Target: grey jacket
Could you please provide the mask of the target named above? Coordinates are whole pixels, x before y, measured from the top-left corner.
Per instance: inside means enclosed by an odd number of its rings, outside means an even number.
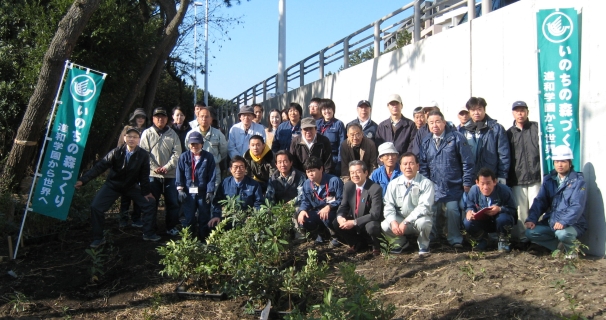
[[[150,177],[165,178],[176,178],[176,170],[179,157],[182,153],[180,139],[177,133],[169,127],[162,134],[158,134],[155,126],[153,126],[143,131],[140,143],[140,147],[148,152],[150,159]],[[164,167],[167,171],[167,173],[163,175],[154,171],[160,167]]]

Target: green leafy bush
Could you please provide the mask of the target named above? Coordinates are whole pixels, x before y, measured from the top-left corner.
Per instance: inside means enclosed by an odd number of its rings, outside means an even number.
[[[324,298],[321,304],[312,306],[310,314],[304,315],[297,311],[285,318],[290,320],[315,319],[341,319],[345,320],[352,319],[391,319],[395,314],[395,306],[392,304],[385,306],[384,303],[372,295],[378,291],[378,287],[372,284],[364,276],[360,275],[355,272],[356,264],[346,263],[342,263],[339,267],[339,273],[343,283],[336,283],[324,292]]]
[[[327,264],[319,265],[315,251],[310,251],[306,266],[299,270],[294,267],[286,268],[293,261],[292,246],[290,240],[293,226],[291,218],[295,208],[290,204],[272,206],[268,202],[258,210],[240,208],[238,197],[233,197],[223,201],[223,219],[211,233],[205,243],[200,242],[185,228],[181,233],[181,240],[171,241],[165,246],[158,248],[164,268],[160,273],[178,280],[192,280],[204,290],[215,292],[224,292],[231,296],[247,296],[249,300],[249,308],[264,306],[267,300],[271,300],[273,305],[282,297],[300,296],[303,292],[308,292],[326,275]]]

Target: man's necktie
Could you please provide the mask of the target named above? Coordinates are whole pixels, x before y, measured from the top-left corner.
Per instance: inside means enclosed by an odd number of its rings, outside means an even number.
[[[358,211],[361,199],[361,189],[357,188],[356,189],[356,201],[355,214],[355,218],[357,218],[359,213]]]

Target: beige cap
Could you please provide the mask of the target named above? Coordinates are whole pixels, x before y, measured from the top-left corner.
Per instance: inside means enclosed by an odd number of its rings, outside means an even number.
[[[402,104],[402,100],[399,94],[393,94],[388,97],[387,104],[388,104],[393,101],[396,101]]]

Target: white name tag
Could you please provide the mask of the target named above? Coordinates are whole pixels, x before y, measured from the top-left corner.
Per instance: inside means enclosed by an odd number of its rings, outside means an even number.
[[[192,194],[198,194],[198,187],[190,187],[189,189],[189,193]]]

